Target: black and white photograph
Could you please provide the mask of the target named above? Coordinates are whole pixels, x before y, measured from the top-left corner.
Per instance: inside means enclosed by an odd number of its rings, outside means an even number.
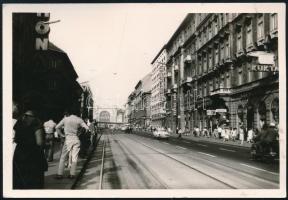
[[[286,197],[286,50],[285,3],[245,3],[205,4],[193,3],[162,3],[60,4],[19,4],[3,4],[3,193],[5,197],[168,197],[172,198],[183,197],[271,197]]]

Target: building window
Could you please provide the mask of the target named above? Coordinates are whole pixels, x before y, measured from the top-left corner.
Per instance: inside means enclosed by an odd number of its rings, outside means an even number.
[[[230,58],[230,46],[229,37],[228,37],[225,43],[225,52],[226,58]]]
[[[220,27],[221,29],[224,25],[224,19],[223,14],[220,14]]]
[[[213,81],[210,80],[209,83],[209,94],[210,96],[210,92],[213,91]]]
[[[220,51],[220,56],[221,62],[225,57],[225,51],[224,46],[224,42],[221,42]]]
[[[57,83],[55,79],[50,79],[52,80],[48,80],[48,89],[51,90],[55,90],[57,86]]]
[[[226,88],[230,88],[231,86],[231,80],[229,72],[227,72],[226,75]]]
[[[203,97],[207,96],[207,85],[208,84],[204,83],[203,93]]]
[[[243,80],[242,67],[238,70],[238,85],[242,85],[243,84]]]
[[[213,66],[212,59],[212,52],[210,50],[209,55],[209,66],[208,66],[210,70]]]
[[[248,74],[247,80],[248,79],[248,82],[252,82],[253,76],[252,76],[252,72],[251,72],[251,63],[250,66],[248,66],[248,71],[247,71],[247,74]],[[249,64],[248,64],[249,65]]]
[[[202,56],[204,57],[203,62],[203,72],[207,72],[207,55],[205,54]]]
[[[214,90],[218,89],[219,87],[219,78],[217,76],[214,80],[215,85],[214,86]]]
[[[214,22],[214,35],[217,35],[218,31],[218,26],[217,17]]]
[[[215,49],[215,64],[216,66],[219,62],[219,55],[218,50],[219,52],[218,46],[218,44]]]
[[[278,26],[278,18],[276,13],[272,13],[274,14],[270,14],[270,31],[274,31],[277,30]]]
[[[198,59],[198,74],[202,74],[202,60],[200,56]]]
[[[264,38],[264,25],[263,14],[259,14],[261,15],[258,15],[257,22],[257,40],[265,39]]]
[[[241,28],[240,28],[237,33],[237,52],[243,51],[242,50],[243,47],[242,46],[242,32]]]
[[[224,88],[225,87],[224,82],[225,84],[225,76],[226,75],[222,74],[220,80],[220,84],[219,88]]]
[[[209,35],[208,36],[209,40],[212,39],[212,28],[210,24],[208,28],[209,32]]]
[[[251,20],[247,26],[246,33],[246,47],[251,47],[249,46],[253,45],[253,40],[252,36],[253,38],[252,33],[252,23]]]

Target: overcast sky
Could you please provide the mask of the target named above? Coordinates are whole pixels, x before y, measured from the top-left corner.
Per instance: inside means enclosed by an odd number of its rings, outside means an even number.
[[[52,9],[50,13],[50,21],[57,20],[61,20],[61,22],[49,25],[51,30],[49,40],[67,53],[79,77],[78,82],[88,81],[92,89],[95,101],[97,105],[116,105],[121,106],[125,104],[128,96],[133,90],[138,81],[151,71],[152,67],[150,63],[175,31],[188,12],[180,12],[177,9],[173,12],[151,5],[147,6],[127,5],[100,5],[80,6],[65,7]]]

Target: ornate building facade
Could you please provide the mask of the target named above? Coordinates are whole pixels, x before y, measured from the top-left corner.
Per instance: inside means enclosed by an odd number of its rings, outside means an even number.
[[[165,96],[164,92],[165,88],[166,64],[167,54],[166,50],[164,46],[153,60],[151,64],[152,64],[152,82],[151,103],[151,115],[152,123],[151,121],[152,126],[157,127],[161,127],[166,126],[165,121],[166,112],[165,107]]]
[[[190,131],[195,127],[213,129],[221,124],[225,123],[234,128],[244,127],[261,129],[264,123],[279,123],[279,98],[278,57],[278,44],[277,13],[200,13],[198,14],[188,14],[178,28],[166,45],[167,53],[167,63],[166,68],[167,76],[166,80],[167,84],[166,93],[167,102],[166,106],[168,111],[167,119],[174,130],[178,127],[185,128]]]

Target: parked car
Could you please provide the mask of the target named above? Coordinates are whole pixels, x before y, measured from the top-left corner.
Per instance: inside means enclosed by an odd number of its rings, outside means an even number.
[[[170,133],[166,130],[163,128],[159,128],[153,131],[153,136],[157,138],[157,139],[161,139],[159,138],[164,139],[168,139],[170,137]]]

